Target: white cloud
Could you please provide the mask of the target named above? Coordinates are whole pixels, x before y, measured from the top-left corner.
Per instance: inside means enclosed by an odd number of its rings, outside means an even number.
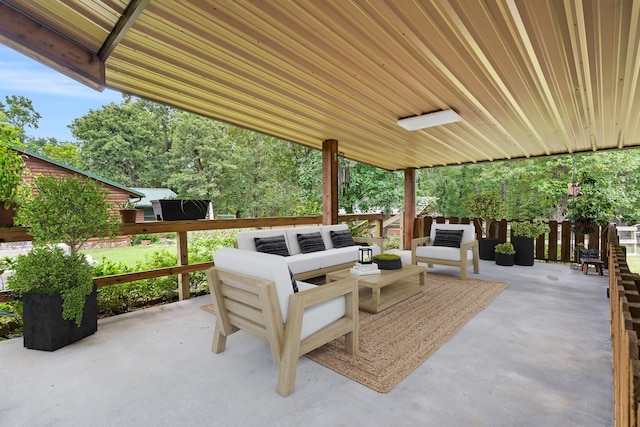
[[[116,96],[108,96],[116,100],[120,98],[114,91],[106,90],[102,93],[92,89],[52,69],[46,67],[35,62],[5,60],[4,58],[0,57],[0,91],[5,91],[13,93],[33,93],[66,96],[70,96],[87,99],[94,98],[105,98],[105,92]]]

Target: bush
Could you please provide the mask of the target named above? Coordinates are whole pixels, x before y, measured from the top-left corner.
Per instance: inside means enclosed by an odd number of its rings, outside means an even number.
[[[530,222],[529,221],[521,222],[512,222],[511,227],[514,236],[524,237],[531,238],[536,238],[542,234],[549,231],[549,226],[541,220],[535,220]]]
[[[138,235],[133,235],[132,238],[132,244],[135,245],[139,245],[144,240],[148,240],[152,243],[154,244],[159,242],[160,238],[157,234],[140,234]]]
[[[508,255],[512,255],[516,253],[516,252],[513,246],[510,242],[504,242],[506,243],[501,243],[496,245],[495,248],[495,253],[500,254]]]

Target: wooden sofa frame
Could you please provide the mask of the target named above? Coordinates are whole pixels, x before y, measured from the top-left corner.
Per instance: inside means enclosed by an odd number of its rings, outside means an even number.
[[[225,350],[227,337],[240,329],[268,342],[270,346],[273,360],[279,364],[279,376],[276,390],[281,395],[286,397],[294,391],[298,358],[312,350],[341,336],[345,335],[345,351],[349,354],[355,354],[358,350],[359,335],[358,322],[358,290],[357,281],[353,279],[345,279],[290,295],[286,326],[284,325],[274,282],[213,267],[206,272],[216,315],[216,323],[211,351],[219,353]],[[327,326],[304,339],[300,340],[304,312],[305,308],[344,295],[346,299],[345,315]]]

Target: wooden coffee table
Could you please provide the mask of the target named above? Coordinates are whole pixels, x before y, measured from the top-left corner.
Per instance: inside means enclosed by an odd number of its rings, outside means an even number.
[[[394,270],[381,270],[380,274],[368,275],[356,275],[351,273],[349,268],[326,274],[326,279],[327,283],[339,280],[345,278],[356,278],[360,287],[359,309],[373,313],[377,313],[390,307],[424,290],[426,283],[426,276],[427,272],[425,266],[411,265],[403,265],[402,269]],[[415,275],[419,275],[419,283],[407,279]]]

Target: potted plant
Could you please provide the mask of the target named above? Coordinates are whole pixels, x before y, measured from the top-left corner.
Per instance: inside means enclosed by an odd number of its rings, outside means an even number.
[[[515,259],[515,264],[523,266],[534,266],[534,239],[538,238],[540,235],[549,231],[549,227],[541,220],[537,219],[532,221],[518,222],[513,222],[511,225],[512,235],[511,242],[516,250]]]
[[[159,221],[188,220],[204,219],[207,217],[209,210],[210,200],[172,199],[151,200],[155,217]]]
[[[495,246],[495,261],[497,265],[506,266],[513,266],[515,262],[515,256],[516,252],[513,246],[509,241],[504,243],[500,243]]]
[[[120,208],[119,211],[122,223],[135,223],[137,215],[136,202],[129,201],[119,204]]]
[[[499,242],[495,235],[490,236],[489,232],[492,221],[502,218],[505,213],[505,206],[502,197],[496,192],[482,192],[471,195],[464,201],[463,206],[474,214],[476,223],[481,227],[483,238],[479,240],[479,258],[485,260],[495,260],[494,249]]]
[[[17,129],[7,124],[0,124],[0,226],[12,226],[15,213],[15,206],[17,201],[18,189],[21,183],[22,184],[24,160],[21,154],[12,147],[19,142],[17,138]]]
[[[15,274],[8,279],[9,288],[23,296],[24,346],[28,348],[52,351],[93,333],[97,330],[97,313],[96,290],[92,278],[92,268],[84,257],[78,252],[87,240],[93,237],[104,238],[117,236],[120,223],[116,215],[112,214],[106,198],[108,192],[101,189],[95,181],[78,176],[67,177],[47,176],[37,176],[32,183],[32,193],[20,201],[16,216],[16,223],[26,227],[33,237],[34,249],[24,255],[18,256],[15,265]],[[67,245],[69,254],[56,245],[61,242]]]
[[[379,269],[384,270],[393,270],[402,268],[402,263],[401,258],[399,255],[388,253],[380,254],[373,256],[373,262],[377,265]]]

